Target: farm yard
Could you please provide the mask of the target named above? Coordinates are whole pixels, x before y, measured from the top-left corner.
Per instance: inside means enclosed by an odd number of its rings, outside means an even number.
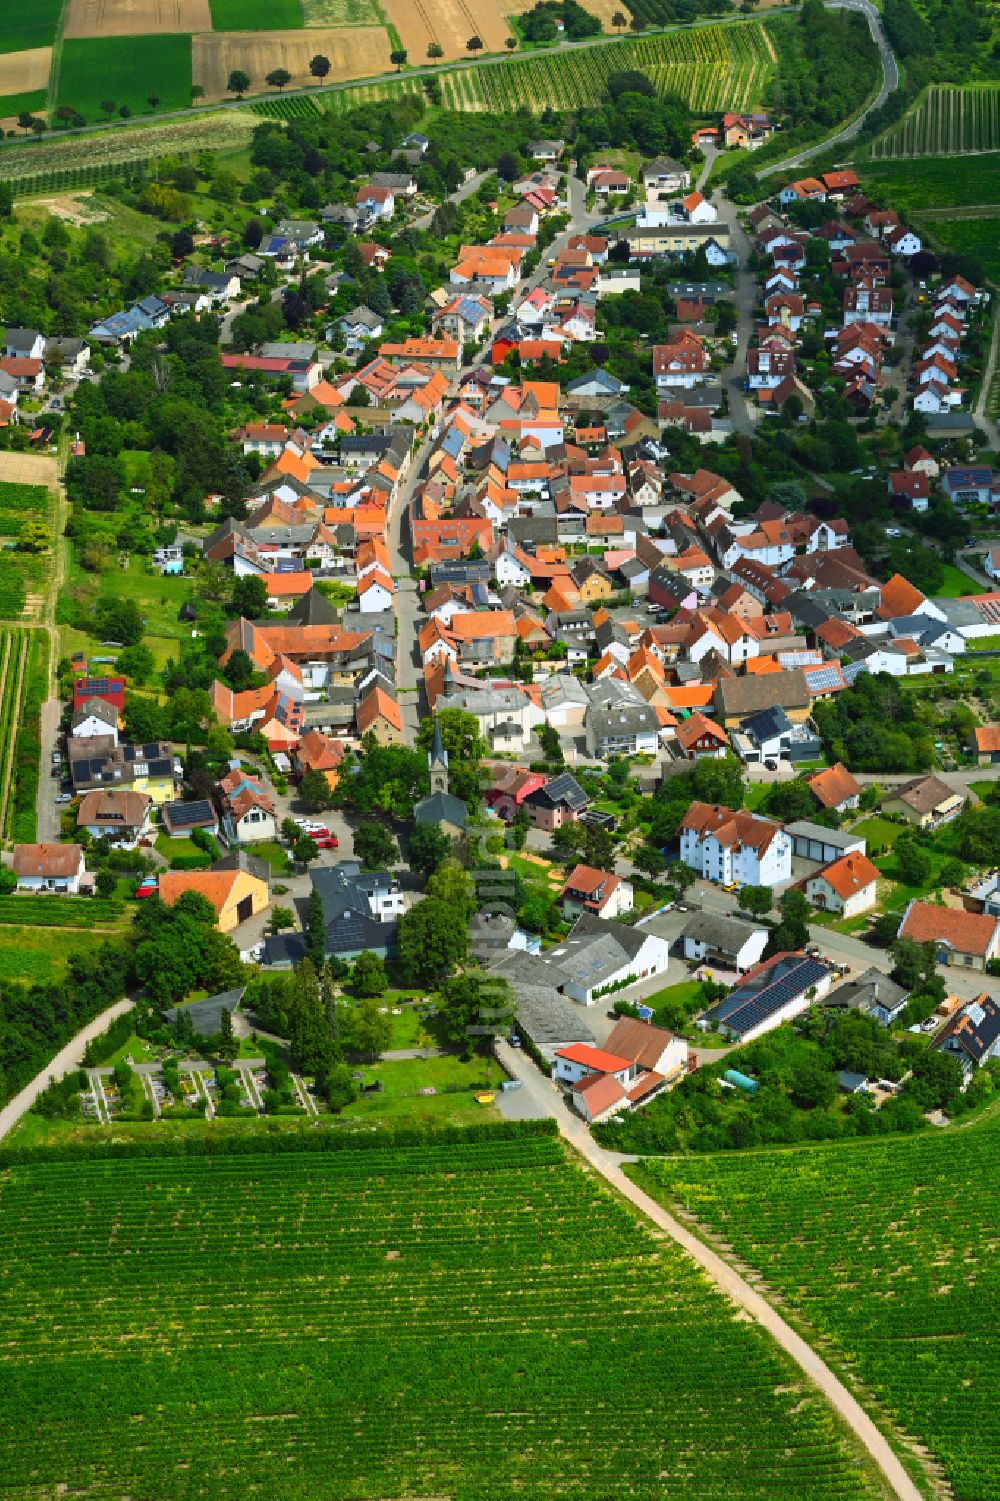
[[[912,1139],[859,1142],[851,1148],[818,1146],[793,1150],[631,1166],[628,1174],[659,1199],[687,1206],[695,1217],[726,1242],[815,1331],[894,1420],[942,1466],[951,1495],[971,1501],[1000,1496],[1000,1454],[995,1417],[985,1397],[996,1381],[996,1310],[1000,1287],[996,1255],[996,1159],[1000,1126],[995,1118],[945,1139],[930,1132]]]
[[[87,38],[121,36],[139,37],[165,33],[187,33],[212,28],[212,17],[208,0],[69,0],[64,35],[68,38]]]
[[[346,30],[335,28],[254,32],[204,33],[193,37],[192,66],[194,83],[204,88],[207,100],[218,100],[226,97],[229,74],[234,69],[244,70],[251,77],[253,91],[264,91],[266,74],[281,66],[291,74],[290,88],[302,88],[318,82],[309,74],[309,60],[320,52],[331,61],[331,79],[365,77],[385,71],[388,66],[389,46],[386,32],[380,27],[356,27]]]
[[[966,152],[987,152],[1000,150],[1000,84],[975,84],[966,86],[935,85],[926,89],[899,122],[871,143],[870,152],[872,160],[891,160],[903,157],[940,156]]]
[[[0,1183],[8,1277],[0,1320],[0,1364],[8,1391],[0,1463],[10,1492],[49,1494],[67,1473],[91,1496],[263,1494],[275,1501],[307,1494],[543,1497],[802,1498],[823,1501],[876,1495],[817,1395],[793,1373],[755,1325],[740,1321],[677,1249],[655,1239],[607,1192],[568,1161],[552,1137],[502,1133],[407,1147],[386,1136],[311,1143],[320,1150],[226,1155],[119,1155],[113,1165],[76,1156],[32,1162],[29,1151]],[[642,1418],[643,1442],[637,1446],[616,1421],[624,1405]],[[169,1432],[169,1453],[151,1438]]]

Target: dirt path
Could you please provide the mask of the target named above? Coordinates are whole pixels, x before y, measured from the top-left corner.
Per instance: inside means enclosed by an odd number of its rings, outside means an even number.
[[[106,1030],[115,1019],[135,1006],[131,999],[125,998],[102,1012],[63,1047],[43,1070],[0,1111],[0,1139],[7,1135],[29,1110],[36,1099],[52,1082],[60,1080],[82,1063],[87,1044]]]
[[[689,1255],[727,1296],[763,1327],[829,1401],[880,1470],[892,1495],[900,1501],[922,1501],[922,1494],[877,1426],[822,1358],[737,1271],[623,1174],[620,1154],[609,1153],[597,1145],[586,1125],[566,1108],[553,1081],[544,1078],[523,1054],[503,1043],[497,1043],[497,1056],[508,1073],[520,1079],[533,1097],[544,1099],[547,1111],[556,1121],[561,1135],[617,1191],[659,1229],[665,1232]]]

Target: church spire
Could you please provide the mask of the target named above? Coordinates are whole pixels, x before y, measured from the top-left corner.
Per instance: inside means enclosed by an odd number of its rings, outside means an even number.
[[[439,717],[435,715],[432,747],[428,754],[428,764],[430,776],[430,789],[432,794],[436,792],[448,792],[449,775],[448,770],[448,755],[443,743]]]

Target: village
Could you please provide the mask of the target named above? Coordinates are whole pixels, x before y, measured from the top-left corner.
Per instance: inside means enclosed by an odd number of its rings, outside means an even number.
[[[726,115],[691,141],[704,166],[659,156],[630,172],[612,160],[579,166],[561,139],[530,142],[530,167],[482,207],[497,228],[483,243],[460,243],[446,283],[426,296],[419,333],[389,337],[389,303],[346,305],[356,276],[378,291],[389,279],[395,234],[429,213],[411,170],[377,172],[314,219],[280,219],[252,249],[213,269],[189,260],[168,287],[102,319],[79,341],[8,327],[0,376],[6,424],[32,421],[58,371],[51,411],[90,381],[89,358],[127,370],[132,348],[186,314],[220,316],[226,377],[257,392],[259,414],[229,436],[257,477],[237,506],[207,494],[200,521],[158,543],[145,564],[160,579],[214,579],[230,602],[210,671],[210,717],[229,749],[194,762],[175,738],[134,734],[152,718],[116,665],[115,640],[69,664],[70,701],[42,752],[53,781],[39,792],[38,843],[14,847],[16,890],[72,896],[112,891],[107,851],[141,856],[133,897],[173,906],[190,892],[202,898],[252,974],[286,974],[305,960],[406,970],[399,935],[442,865],[461,865],[475,890],[462,949],[425,987],[470,964],[512,998],[511,1027],[494,1049],[510,1077],[499,1108],[528,1110],[525,1067],[553,1076],[588,1123],[612,1120],[669,1091],[694,1070],[819,1007],[856,1010],[958,1059],[964,1084],[1000,1050],[1000,1010],[981,987],[1000,964],[998,858],[974,816],[995,799],[979,769],[1000,759],[1000,728],[972,677],[998,634],[1000,549],[977,547],[962,592],[925,590],[857,550],[854,522],[783,481],[745,495],[733,456],[751,437],[812,431],[832,401],[850,443],[890,422],[916,421],[922,439],[855,475],[883,500],[915,569],[926,538],[909,530],[936,507],[987,530],[999,490],[991,468],[974,462],[966,336],[981,325],[988,296],[962,275],[934,273],[919,239],[847,169],[795,180],[747,211],[701,190],[715,149],[759,147],[773,129],[767,116]],[[941,676],[972,709],[913,759],[851,743],[850,722],[880,712],[865,686],[887,679],[918,692]],[[255,283],[295,288],[334,229],[352,268],[325,277],[334,313],[319,339],[284,338],[233,349]],[[366,764],[409,782],[403,802],[360,801]],[[615,376],[605,320],[627,333],[641,386]],[[653,289],[671,311],[660,339],[634,333]],[[513,897],[479,895],[483,851],[489,871],[518,875]],[[429,142],[416,132],[402,139],[393,165],[418,169]],[[413,838],[438,840],[436,864],[414,864]],[[263,1111],[264,1076],[251,1074],[242,1102]],[[113,1114],[95,1073],[90,1113]],[[309,1113],[309,1081],[294,1075],[295,1106]],[[453,196],[460,205],[482,186],[471,170]],[[881,1101],[889,1086],[840,1070]],[[195,636],[204,617],[195,599],[182,607]],[[239,1011],[241,985],[210,1016]],[[209,1100],[195,1068],[188,1099]]]

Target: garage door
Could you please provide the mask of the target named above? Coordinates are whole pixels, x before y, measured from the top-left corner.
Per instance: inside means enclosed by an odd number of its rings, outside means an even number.
[[[249,919],[253,914],[253,905],[252,896],[247,896],[238,903],[237,910],[237,924],[241,923]]]

